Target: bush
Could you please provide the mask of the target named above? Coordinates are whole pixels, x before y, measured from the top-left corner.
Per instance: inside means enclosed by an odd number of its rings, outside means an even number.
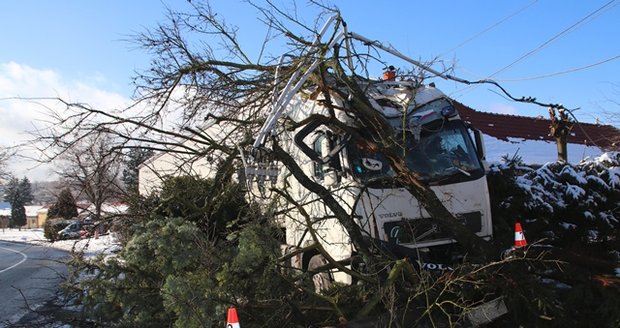
[[[620,322],[620,314],[617,310],[620,303],[619,285],[613,271],[620,252],[619,243],[620,219],[617,210],[620,206],[620,159],[618,154],[607,154],[599,158],[574,165],[559,163],[549,163],[537,168],[524,166],[509,162],[493,166],[488,177],[490,184],[496,242],[506,247],[512,244],[512,227],[517,220],[521,222],[529,244],[538,244],[544,248],[531,247],[528,251],[535,255],[538,250],[550,249],[552,254],[541,254],[542,261],[528,263],[527,268],[505,265],[501,268],[505,273],[496,272],[494,279],[506,277],[499,286],[511,311],[497,326],[508,327],[518,322],[523,326],[560,327],[564,326],[617,327]],[[504,290],[502,285],[512,287]]]
[[[190,177],[180,177],[167,180],[162,194],[146,199],[130,209],[131,219],[123,222],[126,244],[118,257],[92,260],[75,257],[70,264],[74,269],[64,288],[67,298],[83,309],[85,319],[107,326],[156,327],[222,327],[227,306],[251,299],[273,300],[265,304],[275,308],[287,308],[280,300],[294,288],[282,278],[275,261],[281,254],[279,243],[274,239],[281,232],[256,213],[249,214],[236,184],[215,185],[212,181]],[[253,313],[257,321],[275,326],[281,318],[262,308]],[[255,221],[254,225],[248,223],[250,217]]]
[[[181,218],[153,217],[150,221],[139,225],[131,239],[117,258],[100,259],[90,262],[75,257],[71,263],[75,268],[64,290],[75,303],[82,305],[86,317],[102,325],[137,327],[219,327],[223,325],[227,306],[237,303],[239,299],[274,299],[271,304],[290,292],[291,288],[276,269],[275,260],[279,255],[279,244],[271,242],[270,235],[275,231],[264,225],[248,225],[241,230],[237,241],[227,241],[213,245],[206,242],[206,236],[194,223]],[[273,318],[273,313],[262,308],[253,313],[255,320],[275,325],[279,317]],[[284,303],[278,302],[273,308],[287,308]]]
[[[45,224],[44,227],[44,237],[50,241],[53,242],[58,239],[58,232],[63,229],[71,223],[71,222],[61,218],[57,218],[59,219],[48,219]]]

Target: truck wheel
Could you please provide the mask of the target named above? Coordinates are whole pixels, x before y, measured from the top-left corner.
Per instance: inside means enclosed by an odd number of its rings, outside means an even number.
[[[312,275],[312,280],[315,290],[315,292],[320,293],[320,292],[328,290],[331,286],[333,282],[329,272],[323,272],[319,272]],[[328,263],[321,253],[316,255],[312,256],[309,262],[308,267],[308,271],[311,272],[322,266],[326,265]]]

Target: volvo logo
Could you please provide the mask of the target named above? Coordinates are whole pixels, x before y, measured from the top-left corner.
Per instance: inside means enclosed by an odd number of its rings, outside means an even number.
[[[420,264],[422,268],[423,269],[429,271],[454,271],[454,269],[448,265],[440,263],[420,263],[418,260],[418,264]]]
[[[390,218],[401,217],[403,216],[402,212],[391,212],[393,213],[388,213],[378,214],[378,217],[382,219]]]

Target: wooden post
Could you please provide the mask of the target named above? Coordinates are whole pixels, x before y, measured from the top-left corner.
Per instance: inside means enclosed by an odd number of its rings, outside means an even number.
[[[551,124],[550,125],[550,134],[555,138],[557,147],[558,157],[558,161],[568,163],[567,142],[568,136],[572,127],[574,123],[570,119],[566,110],[562,107],[557,108],[557,110],[559,117],[556,117],[555,111],[556,109],[555,107],[550,107],[549,110]]]

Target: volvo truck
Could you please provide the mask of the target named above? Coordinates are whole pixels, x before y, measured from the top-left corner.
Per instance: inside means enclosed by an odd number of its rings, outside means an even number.
[[[346,100],[331,94],[337,120],[356,131],[356,139],[321,124],[310,123],[290,132],[276,128],[270,131],[277,131],[278,142],[296,162],[306,175],[329,190],[332,195],[357,223],[363,236],[393,249],[427,251],[456,242],[430,215],[419,201],[403,186],[396,182],[394,171],[385,155],[372,146],[373,142],[352,114],[356,111]],[[427,85],[392,80],[366,80],[363,86],[373,107],[390,125],[409,170],[417,175],[420,181],[430,187],[448,210],[464,225],[479,236],[487,239],[492,237],[492,222],[488,187],[485,174],[484,149],[480,134],[461,119],[451,100],[432,84]],[[278,219],[285,232],[287,249],[290,253],[302,249],[309,249],[294,255],[292,265],[302,270],[312,270],[326,263],[322,255],[311,246],[317,242],[335,261],[347,261],[357,252],[347,232],[329,208],[318,195],[310,191],[282,166],[277,167],[273,165],[251,166],[245,173],[251,179],[272,180],[277,187],[284,188],[299,209],[286,202],[291,209]],[[280,116],[298,123],[314,115],[328,116],[328,109],[321,98],[312,99],[307,96],[310,91],[298,90]],[[337,270],[315,277],[327,284],[332,281],[351,283],[351,276]]]

